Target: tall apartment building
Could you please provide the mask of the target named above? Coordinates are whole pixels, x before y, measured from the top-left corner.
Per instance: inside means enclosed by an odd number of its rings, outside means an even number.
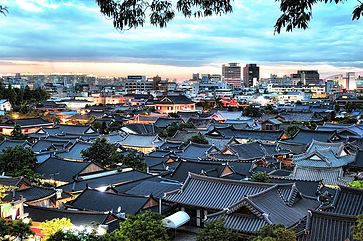
[[[292,74],[291,77],[294,78],[300,78],[300,82],[304,85],[312,85],[310,84],[316,85],[320,83],[320,76],[318,71],[316,70],[299,70],[298,69],[297,74]]]
[[[231,85],[235,88],[237,87],[241,87],[241,67],[239,63],[228,63],[230,64],[222,65],[222,76],[224,80],[226,83]]]
[[[247,64],[243,69],[243,79],[244,87],[251,87],[255,85],[259,81],[260,73],[259,66],[258,68],[257,64]]]

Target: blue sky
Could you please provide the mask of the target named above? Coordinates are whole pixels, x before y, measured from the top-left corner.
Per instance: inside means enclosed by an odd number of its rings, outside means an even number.
[[[363,66],[363,20],[351,22],[351,12],[357,3],[353,0],[337,5],[317,5],[313,13],[313,19],[308,30],[297,30],[292,33],[273,34],[273,26],[279,15],[278,4],[273,0],[234,0],[234,13],[223,16],[218,16],[201,19],[186,19],[179,15],[163,30],[148,24],[143,28],[121,32],[113,28],[112,23],[101,14],[94,0],[0,0],[0,4],[8,5],[9,13],[6,17],[0,16],[0,73],[13,72],[83,72],[104,75],[124,75],[137,73],[151,75],[159,73],[164,77],[177,78],[188,78],[193,72],[212,73],[221,73],[221,64],[226,62],[257,63],[262,66],[262,72],[265,77],[270,73],[282,74],[303,68],[319,69],[322,73],[327,74],[349,71],[363,71]]]

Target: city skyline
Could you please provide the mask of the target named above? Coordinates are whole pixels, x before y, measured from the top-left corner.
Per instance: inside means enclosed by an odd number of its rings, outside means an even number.
[[[292,33],[273,34],[273,25],[279,14],[278,5],[271,1],[235,1],[233,13],[225,16],[200,19],[188,19],[178,16],[164,30],[147,25],[143,28],[121,32],[114,29],[111,22],[100,13],[95,1],[42,1],[22,0],[11,1],[4,0],[0,1],[10,9],[8,15],[0,18],[0,25],[5,34],[0,37],[0,74],[21,72],[42,73],[82,73],[103,76],[123,76],[137,74],[152,76],[157,75],[180,80],[187,79],[195,72],[201,73],[220,74],[222,63],[239,62],[242,66],[248,63],[257,63],[261,68],[261,77],[267,77],[271,74],[282,75],[292,73],[299,69],[317,69],[324,76],[352,71],[363,72],[363,62],[360,55],[363,48],[355,43],[363,35],[356,30],[362,26],[362,21],[351,21],[351,10],[354,3],[335,5],[323,9],[318,5],[314,13],[314,17],[309,30],[296,30]]]

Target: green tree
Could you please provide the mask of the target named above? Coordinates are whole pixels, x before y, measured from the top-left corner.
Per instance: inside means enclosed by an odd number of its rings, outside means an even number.
[[[121,153],[119,153],[117,149],[118,149],[116,145],[110,143],[104,138],[97,138],[96,140],[91,147],[81,152],[82,157],[87,161],[92,161],[100,164],[105,167],[112,167],[121,162],[122,161],[122,157]]]
[[[354,110],[358,108],[357,104],[348,102],[345,106],[345,110],[349,113],[353,112]]]
[[[194,135],[188,140],[191,142],[201,144],[209,144],[208,140],[202,135]]]
[[[363,181],[354,181],[348,186],[355,188],[363,189]]]
[[[145,159],[139,154],[134,151],[128,153],[127,154],[122,156],[122,163],[133,169],[144,172],[147,170],[147,166],[145,162]]]
[[[224,225],[223,221],[220,220],[216,221],[206,222],[206,227],[200,231],[197,235],[197,241],[221,241],[219,240],[228,241],[237,241],[238,239],[238,234],[229,229],[225,228]]]
[[[6,220],[2,218],[0,218],[0,240],[19,240],[23,241],[27,240],[30,236],[34,234],[32,230],[31,229],[31,222],[27,223],[23,222],[23,220],[16,220],[14,221],[10,220]]]
[[[265,172],[257,172],[251,175],[251,181],[253,182],[268,183],[269,181],[269,177],[267,173]]]
[[[298,134],[299,129],[300,130],[299,126],[295,125],[290,125],[285,131],[285,132],[289,137],[293,137],[297,132]]]
[[[43,222],[40,225],[41,230],[42,228],[42,233],[44,234],[46,239],[47,239],[52,235],[61,230],[73,228],[71,227],[73,226],[69,218],[60,218],[62,219],[56,218],[51,220]]]
[[[25,135],[22,132],[21,126],[17,124],[14,127],[14,128],[11,133],[11,136],[15,139],[25,139]]]
[[[107,122],[102,122],[99,132],[101,133],[99,134],[108,134],[109,132],[108,127],[106,123]]]
[[[112,239],[108,239],[109,235],[101,236],[96,235],[95,232],[90,233],[80,232],[76,233],[69,231],[60,230],[48,237],[47,241],[127,241],[129,240],[118,239],[120,240]]]
[[[193,17],[197,18],[210,16],[227,14],[233,12],[232,1],[228,0],[211,0],[207,1],[193,0],[178,0],[175,4],[171,1],[150,0],[130,1],[106,0],[96,0],[100,8],[101,13],[113,20],[114,27],[121,30],[140,27],[144,26],[145,22],[149,20],[152,25],[160,27],[166,27],[167,23],[173,19],[178,12],[189,18]],[[301,0],[297,1],[285,0],[277,0],[281,11],[281,15],[277,20],[274,27],[276,33],[280,33],[283,28],[289,32],[296,28],[302,29],[306,29],[312,17],[313,7],[318,3],[344,3],[346,0]],[[358,20],[363,14],[363,3],[358,1],[352,13],[352,20]]]
[[[29,174],[34,174],[34,169],[36,165],[37,160],[33,152],[30,148],[25,148],[21,146],[17,146],[13,147],[9,147],[4,150],[0,155],[0,170],[10,175],[15,176],[25,176],[29,178]]]
[[[357,219],[356,224],[353,228],[353,238],[356,240],[363,241],[363,215],[359,215]]]
[[[252,117],[260,117],[261,115],[260,110],[257,108],[249,105],[249,107],[248,105],[245,109],[244,107],[243,113],[245,116]]]
[[[109,129],[106,123],[107,122],[96,122],[92,124],[92,127],[97,130],[100,134],[107,134],[109,133]]]
[[[160,134],[161,137],[171,137],[175,135],[178,130],[182,130],[180,131],[187,129],[195,129],[195,126],[191,123],[179,123],[181,124],[176,124],[169,126],[163,130]]]
[[[1,204],[5,203],[2,200],[3,198],[7,196],[8,192],[14,189],[16,187],[10,186],[8,186],[0,185],[0,204]]]
[[[284,226],[280,224],[276,225],[277,224],[271,224],[273,225],[268,225],[261,228],[251,240],[252,241],[296,241],[296,235],[294,231],[286,229],[285,226]]]
[[[334,108],[336,112],[339,112],[340,111],[340,107],[339,104],[335,104],[335,107]]]
[[[170,239],[167,233],[167,231],[161,220],[161,216],[159,214],[150,212],[146,212],[135,216],[129,216],[125,221],[121,223],[119,230],[116,230],[114,235],[118,235],[126,238],[131,241],[169,241]]]
[[[350,117],[346,117],[344,118],[340,118],[336,119],[338,120],[338,123],[343,124],[356,124],[358,120],[355,118]]]
[[[274,115],[279,113],[278,110],[274,109],[272,105],[267,105],[264,109],[265,113],[268,114],[274,114]]]
[[[116,131],[121,130],[122,126],[122,124],[116,121],[114,122],[112,122],[109,126],[109,130],[112,131]]]

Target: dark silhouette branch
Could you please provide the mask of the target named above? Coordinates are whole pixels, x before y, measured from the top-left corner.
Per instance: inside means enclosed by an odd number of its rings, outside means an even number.
[[[4,6],[0,5],[0,14],[6,15],[8,13],[8,9]]]

